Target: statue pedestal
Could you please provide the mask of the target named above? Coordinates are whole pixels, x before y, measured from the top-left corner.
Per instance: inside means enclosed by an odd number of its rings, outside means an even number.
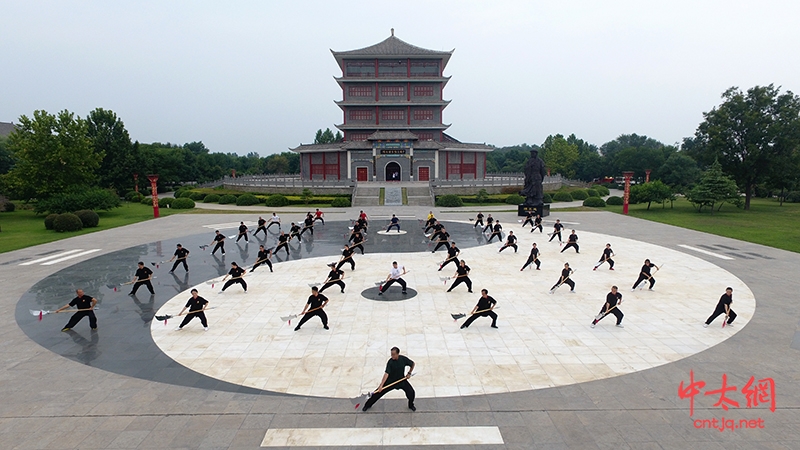
[[[541,204],[536,206],[518,205],[518,216],[527,216],[528,212],[533,212],[533,216],[539,215],[543,218],[549,216],[550,212],[550,204]]]

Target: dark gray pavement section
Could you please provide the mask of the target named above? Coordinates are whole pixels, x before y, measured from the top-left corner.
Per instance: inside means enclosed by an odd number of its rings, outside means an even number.
[[[418,412],[408,413],[403,400],[380,401],[369,413],[352,413],[349,400],[270,396],[183,387],[120,375],[61,357],[28,338],[15,321],[16,302],[33,284],[59,270],[59,266],[1,266],[4,291],[1,303],[0,353],[2,357],[0,376],[0,434],[4,448],[217,448],[256,449],[269,427],[329,427],[499,425],[505,446],[479,446],[483,449],[589,448],[694,449],[800,448],[800,390],[797,386],[800,360],[791,345],[800,321],[798,254],[609,213],[557,213],[561,221],[580,222],[575,228],[640,240],[684,251],[676,245],[710,246],[737,259],[727,261],[685,250],[728,270],[746,282],[756,295],[757,307],[752,321],[729,340],[693,356],[667,365],[614,378],[568,386],[509,394],[417,400]],[[241,220],[248,217],[191,215],[165,218],[0,255],[1,263],[56,249],[103,247],[103,254],[151,242],[210,232],[199,224]],[[750,377],[775,379],[777,408],[773,414],[764,406],[747,410],[741,393],[729,394],[742,405],[728,411],[713,406],[719,396],[696,396],[694,417],[689,418],[689,402],[678,398],[678,383],[689,381],[689,371],[708,384],[704,390],[720,388],[722,375],[740,391]],[[733,419],[764,419],[764,429],[724,431],[695,428],[693,419],[724,418]],[[503,221],[517,220],[513,213],[492,213]],[[697,298],[712,309],[717,299]],[[446,220],[451,214],[441,213],[436,216]],[[742,252],[753,259],[737,256]]]

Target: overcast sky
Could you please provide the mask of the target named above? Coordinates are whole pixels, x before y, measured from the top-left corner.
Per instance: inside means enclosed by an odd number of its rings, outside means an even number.
[[[443,93],[453,102],[444,110],[444,122],[453,124],[447,132],[458,140],[503,146],[524,143],[540,144],[550,134],[572,134],[598,145],[625,133],[644,134],[669,144],[693,134],[704,113],[719,103],[721,92],[732,86],[747,88],[771,83],[800,93],[800,3],[793,1],[545,1],[240,1],[161,1],[6,1],[0,9],[0,121],[10,122],[41,108],[52,113],[66,108],[85,117],[96,106],[113,110],[122,118],[134,141],[182,143],[201,140],[213,151],[268,154],[313,141],[315,131],[342,123],[342,112],[332,101],[341,99],[341,91],[333,77],[342,75],[329,50],[351,50],[375,44],[388,37],[393,27],[398,38],[415,45],[436,50],[456,50],[444,73],[453,77]]]

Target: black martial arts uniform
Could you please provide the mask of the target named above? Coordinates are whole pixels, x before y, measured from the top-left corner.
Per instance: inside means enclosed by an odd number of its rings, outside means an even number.
[[[322,293],[324,290],[333,285],[339,285],[343,294],[346,286],[344,282],[340,279],[344,274],[344,272],[338,269],[334,269],[330,271],[328,277],[328,281],[319,289],[319,293]]]
[[[502,226],[498,223],[494,225],[493,230],[487,242],[487,243],[491,243],[492,239],[496,236],[498,237],[498,240],[502,241],[501,229],[502,231]]]
[[[444,262],[440,266],[438,270],[440,271],[451,262],[458,266],[459,262],[457,258],[460,252],[460,248],[459,250],[456,245],[450,245],[448,248],[448,256]]]
[[[242,277],[245,273],[245,269],[238,266],[230,269],[228,273],[231,277],[225,284],[222,289],[223,292],[229,287],[235,283],[241,284],[245,292],[247,291],[247,285]]]
[[[526,267],[532,263],[536,263],[536,269],[540,271],[540,266],[541,262],[538,258],[539,252],[538,248],[532,248],[528,259],[524,265],[522,266],[521,271],[525,269]]]
[[[505,248],[509,247],[513,247],[516,253],[518,249],[518,247],[516,243],[517,239],[518,238],[514,235],[511,235],[507,236],[507,241],[499,250],[499,252],[502,252]]]
[[[150,278],[153,273],[150,269],[146,267],[136,269],[135,275],[138,279],[131,290],[130,294],[135,294],[141,285],[146,286],[151,294],[154,294],[154,290]]]
[[[479,213],[478,215],[477,213],[476,220],[474,226],[475,229],[479,224],[482,228],[484,226],[484,222],[483,221],[484,215],[481,213]]]
[[[599,313],[604,315],[599,319],[594,319],[591,325],[594,325],[604,318],[607,313],[613,314],[616,318],[616,325],[620,325],[624,315],[620,310],[618,306],[617,306],[619,302],[621,302],[622,294],[618,292],[615,294],[610,291],[607,295],[606,302],[601,309]],[[614,308],[616,306],[618,307]]]
[[[267,231],[265,226],[266,222],[263,218],[259,218],[257,222],[258,225],[257,230],[253,233],[253,237],[257,235],[259,231],[263,231],[266,237]]]
[[[400,382],[373,394],[366,402],[362,410],[366,411],[370,408],[384,395],[392,390],[399,389],[403,390],[407,398],[409,408],[414,410],[415,391],[407,379]],[[385,372],[388,376],[384,384],[386,386],[405,378],[405,367],[413,367],[415,363],[404,355],[399,355],[398,360],[389,359],[386,366]]]
[[[207,320],[205,315],[203,311],[204,306],[209,302],[202,297],[199,296],[195,299],[194,297],[190,297],[185,306],[189,308],[189,312],[183,320],[179,327],[181,329],[185,326],[192,320],[196,317],[200,319],[201,323],[204,328],[207,328]]]
[[[649,279],[650,284],[649,289],[652,289],[656,281],[654,277],[651,274],[651,269],[654,265],[652,264],[648,266],[646,264],[642,266],[639,277],[632,287],[634,289],[642,282]]]
[[[731,294],[730,296],[726,293],[721,296],[719,301],[713,313],[712,313],[704,324],[708,325],[719,316],[726,313],[726,305],[728,308],[728,313],[727,324],[731,324],[735,319],[737,315],[730,307],[733,301]]]
[[[552,292],[562,284],[566,284],[570,286],[572,292],[574,291],[575,283],[569,278],[572,272],[572,269],[562,269],[561,276],[560,280],[552,287],[550,291]]]
[[[273,268],[272,264],[270,260],[270,250],[260,250],[257,254],[256,262],[251,269],[251,273],[258,267],[263,264],[266,264],[269,268],[271,273],[273,272]]]
[[[220,233],[216,235],[215,236],[213,240],[217,243],[211,253],[213,255],[219,249],[224,256],[225,252],[224,245],[224,240],[227,238],[221,233]]]
[[[472,293],[472,283],[468,275],[470,270],[469,266],[465,265],[461,266],[460,264],[457,268],[457,276],[451,286],[447,291],[448,292],[452,291],[455,287],[462,283],[466,283],[468,288],[468,292]]]
[[[572,233],[568,237],[568,242],[563,248],[560,253],[562,253],[566,250],[571,247],[575,247],[576,253],[579,253],[579,246],[577,242],[578,238],[577,234]]]
[[[560,223],[555,223],[554,226],[554,230],[548,242],[551,242],[557,235],[560,243],[561,242],[562,242],[561,230],[565,227]]]
[[[71,316],[68,322],[61,331],[68,331],[80,322],[84,317],[88,317],[89,319],[90,328],[93,330],[97,329],[97,320],[93,310],[88,310],[88,309],[92,307],[92,297],[84,294],[83,296],[77,297],[70,301],[69,305],[75,307],[80,310],[85,310],[87,311],[78,311]]]
[[[496,300],[489,296],[485,298],[482,295],[478,302],[475,311],[483,311],[472,314],[470,316],[460,328],[467,328],[479,317],[490,317],[492,320],[492,327],[497,328],[496,324],[497,314],[490,310],[496,304]]]
[[[342,256],[340,261],[336,267],[336,270],[339,270],[344,264],[349,263],[351,266],[351,270],[355,270],[355,262],[353,258],[354,250],[355,249],[349,248],[342,250]]]
[[[186,260],[190,251],[182,247],[177,249],[174,253],[176,259],[170,272],[174,272],[178,265],[182,263],[186,272],[188,272],[188,265]]]
[[[324,328],[328,330],[328,318],[321,306],[329,299],[321,294],[315,296],[313,294],[309,296],[307,303],[308,305],[308,311],[299,322],[295,329],[297,332],[301,327],[301,326],[313,317],[318,316],[321,320]]]
[[[248,228],[245,224],[241,224],[238,229],[238,234],[237,238],[235,242],[237,242],[243,237],[247,243],[249,240],[247,234]]]

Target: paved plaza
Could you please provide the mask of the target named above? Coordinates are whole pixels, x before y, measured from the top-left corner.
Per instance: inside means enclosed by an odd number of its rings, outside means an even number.
[[[515,213],[495,211],[491,214],[520,239],[516,253],[472,227],[475,208],[435,210],[471,267],[472,294],[463,283],[450,292],[455,265],[437,270],[447,251],[434,252],[420,225],[428,209],[389,206],[366,209],[371,218],[365,255],[355,253],[356,270],[344,265],[346,289],[327,288],[329,331],[314,317],[298,331],[280,317],[300,313],[313,284],[325,281],[329,263],[337,261],[357,209],[326,210],[326,223],[273,257],[274,272],[264,265],[246,276],[247,293],[237,284],[221,293],[219,280],[233,262],[250,267],[260,244],[274,248],[277,236],[226,241],[226,254],[209,255],[214,229],[233,236],[240,220],[249,224],[273,211],[248,210],[239,215],[209,214],[177,215],[37,246],[0,255],[0,280],[5,281],[1,384],[0,431],[4,448],[237,448],[415,448],[426,446],[445,448],[797,448],[800,444],[796,348],[800,350],[798,254],[605,212],[557,212],[545,219],[544,235],[523,227]],[[355,410],[350,399],[377,387],[392,346],[415,361],[416,412],[408,411],[402,391],[391,391],[368,412]],[[98,330],[91,331],[87,320],[63,333],[68,314],[31,315],[30,310],[55,310],[73,298],[76,287],[98,299]],[[178,332],[179,317],[160,322],[153,317],[179,313],[194,287],[209,301],[208,332],[195,320]],[[498,301],[496,330],[485,317],[463,330],[451,314],[471,312],[484,288]],[[728,285],[734,289],[735,322],[723,328],[721,316],[707,328],[702,326]],[[393,260],[407,268],[408,295],[393,286],[384,298],[375,296],[376,284],[387,276]],[[610,315],[590,328],[612,284],[620,287],[624,329]],[[579,234],[580,254],[547,240],[556,217]],[[135,297],[126,295],[137,260],[155,271],[153,296],[142,286]],[[653,290],[631,288],[646,257],[661,267]],[[178,242],[191,251],[188,273],[167,263]],[[565,285],[549,294],[566,262],[574,269],[575,293]],[[542,267],[520,270],[534,241],[540,246]],[[616,254],[614,272],[606,264],[592,270],[607,242]],[[404,235],[379,234],[393,213],[399,216]],[[303,212],[296,208],[277,210],[285,223],[301,221]]]

